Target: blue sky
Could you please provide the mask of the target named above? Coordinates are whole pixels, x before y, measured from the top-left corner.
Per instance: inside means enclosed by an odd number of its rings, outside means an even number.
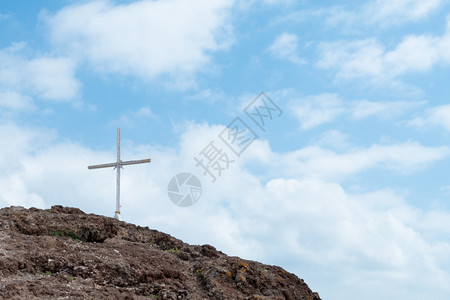
[[[302,278],[325,299],[447,299],[450,289],[450,183],[448,177],[450,166],[450,23],[449,2],[444,0],[300,1],[284,0],[245,1],[205,0],[115,1],[44,1],[34,2],[3,1],[0,5],[0,186],[0,206],[49,207],[56,204],[79,207],[86,212],[113,216],[115,174],[110,170],[87,170],[87,165],[111,162],[115,159],[116,127],[122,129],[122,159],[153,158],[150,165],[124,167],[122,181],[122,219],[160,230],[194,244],[211,244],[228,254],[279,265]],[[176,207],[167,197],[167,186],[172,176],[187,171],[199,177],[203,187],[201,199],[189,208]],[[236,116],[244,120],[259,137],[237,158],[218,136]],[[194,161],[211,140],[234,162],[213,182]],[[264,132],[243,113],[245,107],[263,91],[284,113],[269,121]]]

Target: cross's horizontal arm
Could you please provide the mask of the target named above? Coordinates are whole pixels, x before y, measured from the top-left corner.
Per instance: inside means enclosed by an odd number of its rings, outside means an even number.
[[[107,163],[109,164],[104,164],[96,165],[88,166],[88,169],[96,169],[101,168],[116,167],[117,165],[117,163]]]
[[[151,161],[151,159],[141,159],[143,160],[139,160],[123,161],[125,162],[120,161],[119,163],[115,162],[116,163],[111,163],[96,165],[88,166],[88,169],[95,169],[113,167],[117,167],[117,165],[122,166],[129,165],[146,163],[150,163]]]
[[[120,164],[121,166],[128,165],[139,164],[146,163],[150,163],[151,161],[151,159],[143,159],[141,160],[134,160],[122,162]]]

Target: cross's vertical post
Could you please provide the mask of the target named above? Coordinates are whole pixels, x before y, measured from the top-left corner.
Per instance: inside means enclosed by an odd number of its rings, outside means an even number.
[[[128,161],[121,161],[120,150],[120,128],[117,128],[117,159],[115,163],[109,163],[105,164],[88,166],[88,169],[93,169],[113,167],[115,168],[117,173],[116,178],[116,209],[114,217],[120,221],[120,211],[121,207],[120,202],[120,171],[123,166],[128,165],[147,163],[151,163],[151,159],[134,160]]]
[[[120,220],[120,171],[121,167],[120,154],[120,128],[117,128],[117,162],[116,169],[117,173],[116,180],[116,208],[115,215],[114,217],[119,220]]]

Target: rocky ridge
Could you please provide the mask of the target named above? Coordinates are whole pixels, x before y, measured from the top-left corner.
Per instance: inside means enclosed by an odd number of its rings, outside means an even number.
[[[303,280],[279,267],[228,256],[209,245],[196,246],[187,244],[167,234],[107,217],[91,214],[87,214],[76,208],[54,206],[50,209],[42,210],[34,208],[12,207],[0,209],[0,299],[186,299],[246,300],[255,299],[281,299],[320,300],[319,295],[311,290]]]

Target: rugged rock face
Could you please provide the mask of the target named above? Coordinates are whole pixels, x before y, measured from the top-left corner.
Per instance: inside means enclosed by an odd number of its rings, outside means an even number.
[[[191,246],[167,234],[130,224],[111,218],[85,213],[76,208],[53,206],[50,210],[28,209],[20,207],[4,208],[0,210],[0,298],[7,299],[193,299],[287,299],[320,300],[319,295],[311,291],[304,281],[279,267],[266,265],[256,262],[228,256],[209,245]]]

